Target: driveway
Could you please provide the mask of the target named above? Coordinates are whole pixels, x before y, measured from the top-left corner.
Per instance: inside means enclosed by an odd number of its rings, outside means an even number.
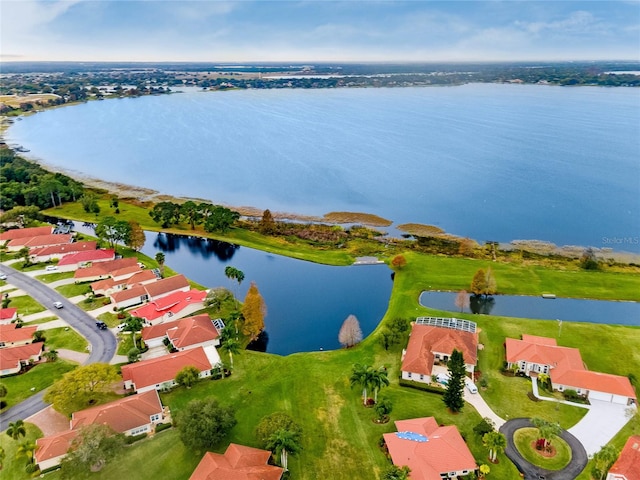
[[[47,308],[57,301],[61,302],[64,308],[56,310],[56,315],[88,340],[91,346],[91,353],[84,363],[109,362],[116,352],[116,340],[113,334],[107,330],[102,331],[96,328],[94,318],[76,306],[70,301],[48,286],[7,266],[0,264],[0,272],[8,276],[7,282],[25,292],[35,300]],[[42,400],[44,392],[40,392],[23,402],[12,407],[0,415],[0,432],[4,429],[4,425],[19,419],[24,419],[34,414],[47,406]]]
[[[564,429],[559,436],[568,443],[572,450],[572,459],[568,466],[561,470],[555,471],[546,470],[531,464],[523,458],[517,450],[514,443],[513,435],[516,430],[527,427],[533,427],[529,419],[521,418],[511,420],[507,422],[501,427],[499,431],[504,434],[507,440],[507,445],[505,449],[505,453],[508,457],[524,475],[524,480],[574,480],[586,466],[588,461],[587,453],[580,442],[571,434]]]
[[[573,427],[569,429],[570,433],[580,440],[588,455],[592,455],[596,453],[618,433],[631,418],[627,411],[632,407],[596,400],[590,400],[591,406],[586,415]]]

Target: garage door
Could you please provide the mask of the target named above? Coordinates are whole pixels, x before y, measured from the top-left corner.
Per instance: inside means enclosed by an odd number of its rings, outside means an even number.
[[[624,396],[617,395],[613,395],[612,402],[618,404],[627,405],[628,401],[628,398]]]
[[[613,395],[609,393],[594,391],[590,391],[589,394],[589,398],[591,399],[604,401],[609,402],[613,401],[612,400]]]

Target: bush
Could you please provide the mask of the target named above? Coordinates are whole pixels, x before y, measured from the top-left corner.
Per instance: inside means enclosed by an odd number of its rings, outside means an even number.
[[[400,386],[412,388],[432,393],[435,393],[440,395],[444,395],[445,389],[418,382],[404,379],[401,378],[399,381]]]
[[[155,432],[158,433],[167,429],[172,428],[173,425],[170,423],[160,423],[162,424],[157,424],[155,428]]]
[[[128,445],[132,444],[147,437],[147,433],[142,433],[142,434],[131,436],[127,436],[125,439],[125,443]]]

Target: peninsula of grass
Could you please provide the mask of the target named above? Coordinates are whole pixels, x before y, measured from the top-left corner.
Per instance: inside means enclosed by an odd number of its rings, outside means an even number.
[[[331,212],[323,215],[323,221],[330,223],[347,224],[351,223],[354,224],[360,224],[372,226],[378,226],[385,227],[390,226],[393,222],[373,214],[350,212]]]
[[[547,456],[535,449],[535,443],[539,437],[537,428],[522,428],[515,431],[514,436],[514,442],[517,450],[527,461],[539,467],[552,471],[564,469],[571,461],[572,455],[571,448],[562,438],[554,437],[551,444],[555,450],[555,455],[551,456]]]

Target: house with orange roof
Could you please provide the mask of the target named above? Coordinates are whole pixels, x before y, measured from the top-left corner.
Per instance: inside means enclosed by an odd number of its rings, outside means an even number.
[[[170,388],[176,385],[175,378],[178,372],[186,366],[192,366],[200,370],[200,378],[208,378],[211,374],[211,369],[221,361],[215,347],[198,347],[179,352],[123,366],[121,370],[125,389],[143,393],[149,391]]]
[[[81,241],[79,242],[73,242],[69,244],[56,245],[34,248],[30,250],[30,255],[31,261],[35,263],[40,262],[46,262],[56,259],[60,259],[67,254],[88,251],[95,251],[97,248],[97,241]]]
[[[606,480],[640,480],[640,435],[635,435],[630,437],[629,437],[618,458],[609,470]]]
[[[0,308],[0,325],[10,324],[16,320],[17,320],[17,308]]]
[[[65,458],[72,445],[73,441],[78,435],[78,430],[68,430],[57,434],[46,437],[40,438],[36,440],[36,450],[34,453],[34,461],[39,467],[41,471],[60,465],[61,461]]]
[[[46,235],[42,235],[30,237],[23,237],[10,240],[7,244],[7,251],[17,251],[27,246],[30,250],[33,248],[38,248],[57,245],[69,244],[72,242],[74,234],[50,234]]]
[[[57,265],[60,271],[72,271],[85,268],[97,263],[112,261],[115,259],[115,254],[114,250],[106,249],[88,249],[82,251],[70,252],[61,257]]]
[[[476,470],[477,466],[474,458],[456,426],[439,426],[434,417],[425,417],[395,422],[397,432],[384,434],[383,437],[393,464],[399,467],[408,466],[411,471],[408,477],[413,480],[440,480],[444,478],[456,478],[468,475]]]
[[[74,275],[75,283],[85,282],[89,282],[103,279],[111,277],[113,272],[124,268],[136,266],[138,263],[136,257],[131,257],[127,258],[115,259],[114,260],[98,262],[92,262],[86,267],[77,269]]]
[[[27,237],[34,237],[39,236],[48,235],[52,234],[54,230],[54,226],[40,226],[42,227],[20,228],[7,230],[6,232],[0,233],[0,242],[4,242]]]
[[[33,334],[38,330],[38,326],[29,326],[20,328],[16,328],[16,324],[7,324],[3,325],[0,325],[0,348],[13,347],[27,344],[32,342],[33,338]]]
[[[477,362],[478,334],[474,332],[461,330],[455,328],[413,323],[407,348],[403,350],[401,370],[403,379],[426,383],[431,383],[431,375],[435,364],[446,364],[454,349],[462,352],[467,372],[472,376]]]
[[[149,301],[156,301],[179,291],[187,292],[191,288],[189,283],[184,275],[180,274],[175,276],[166,278],[150,283],[143,285],[139,285],[127,290],[111,293],[110,298],[117,308],[128,308]]]
[[[70,423],[70,430],[59,434],[37,440],[36,461],[39,465],[41,470],[58,465],[66,455],[81,428],[92,424],[107,425],[114,431],[129,436],[152,433],[156,425],[164,422],[168,416],[168,409],[162,406],[157,391],[152,390],[145,393],[128,396],[112,402],[73,413]]]
[[[119,291],[157,281],[159,279],[154,272],[150,270],[139,270],[130,277],[123,279],[108,278],[103,280],[99,280],[90,284],[90,287],[95,295],[102,295],[106,296]]]
[[[522,335],[522,340],[506,338],[505,342],[507,366],[511,368],[516,366],[519,371],[530,377],[535,377],[540,374],[547,374],[554,389],[559,391],[574,390],[580,395],[591,400],[597,400],[626,405],[633,405],[637,401],[635,391],[628,378],[624,376],[588,371],[577,348],[558,346],[556,340],[552,338],[529,335]]]
[[[40,361],[44,346],[43,342],[39,342],[7,348],[0,348],[0,376],[15,374],[19,373],[23,367],[34,364]]]
[[[207,295],[207,291],[202,291],[191,289],[187,291],[181,290],[156,300],[153,300],[142,306],[130,311],[130,315],[142,318],[146,322],[152,325],[160,324],[171,319],[178,319],[202,309]]]
[[[219,333],[208,314],[203,314],[195,316],[184,318],[183,319],[142,328],[142,337],[146,345],[150,347],[161,346],[166,338],[176,351],[182,351],[192,348],[211,346],[217,346],[220,344]]]
[[[209,452],[205,454],[189,479],[191,480],[280,480],[284,472],[283,468],[268,464],[272,452],[264,450],[231,443],[227,448],[224,454]]]

